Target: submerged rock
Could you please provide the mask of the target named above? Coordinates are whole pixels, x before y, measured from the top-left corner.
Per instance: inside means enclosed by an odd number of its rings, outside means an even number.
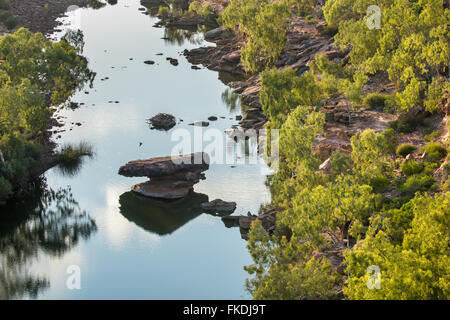
[[[155,62],[151,60],[147,60],[143,62],[148,65],[152,65],[156,63]]]
[[[169,199],[175,199],[182,198],[188,195],[191,190],[193,190],[193,186],[201,180],[205,179],[203,172],[209,169],[209,158],[208,154],[201,152],[186,155],[171,157],[171,156],[132,161],[123,166],[119,170],[119,174],[128,177],[149,177],[149,181],[135,185],[130,189],[134,192],[147,197]]]
[[[148,122],[152,127],[152,129],[163,130],[169,130],[175,126],[176,125],[176,121],[175,117],[169,114],[161,113],[160,113],[155,116],[149,119]]]
[[[211,116],[207,119],[210,121],[216,121],[219,119],[215,116]]]
[[[194,126],[206,127],[209,126],[209,122],[205,121],[196,121],[192,123],[189,123],[189,125]]]
[[[235,211],[236,207],[236,203],[234,202],[227,202],[220,199],[217,199],[210,202],[202,203],[201,206],[202,209],[210,213],[227,214],[231,214]]]

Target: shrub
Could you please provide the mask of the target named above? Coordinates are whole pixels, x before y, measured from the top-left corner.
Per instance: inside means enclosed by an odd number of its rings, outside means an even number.
[[[417,149],[417,147],[411,144],[403,144],[399,146],[396,151],[397,155],[404,157],[405,157],[413,152]]]
[[[387,95],[379,93],[370,93],[365,97],[363,101],[363,105],[366,107],[373,108],[378,108],[383,109],[386,107]]]
[[[439,164],[438,163],[434,163],[426,162],[424,168],[424,173],[430,175],[434,174],[435,171],[439,168]]]
[[[429,144],[425,146],[424,151],[426,152],[426,156],[425,157],[427,161],[432,162],[437,162],[443,158],[447,155],[447,151],[446,150],[441,144],[437,143],[429,143]]]
[[[419,174],[413,175],[407,179],[400,189],[400,191],[412,197],[417,192],[424,192],[430,189],[434,184],[434,178],[428,175],[421,173],[423,174]]]
[[[394,130],[391,128],[383,132],[384,139],[385,138],[387,150],[389,153],[394,154],[396,151],[396,147],[398,143],[398,140],[396,136],[395,130]]]
[[[12,13],[10,11],[4,10],[0,10],[0,20],[1,22],[5,22],[11,15],[12,17]]]
[[[169,8],[164,6],[160,6],[158,10],[158,16],[162,17],[163,19],[168,17],[170,13],[170,9]]]
[[[23,135],[10,133],[0,137],[0,148],[2,151],[5,159],[5,163],[0,162],[0,203],[5,201],[12,194],[12,190],[17,186],[23,185],[28,181],[30,169],[35,165],[36,161],[40,156],[42,152],[42,147],[34,142],[27,141]]]
[[[11,196],[12,192],[12,187],[9,181],[3,177],[1,175],[0,178],[0,205],[4,205],[6,200],[7,199]],[[2,165],[0,162],[0,166]]]
[[[403,133],[410,133],[414,131],[419,125],[423,124],[423,118],[421,117],[416,117],[406,116],[399,119],[401,120],[391,122],[389,126],[398,132]]]
[[[1,10],[5,10],[9,11],[11,9],[10,5],[9,0],[0,0],[0,8]]]
[[[441,132],[437,130],[435,131],[434,131],[424,136],[424,141],[429,142],[433,142],[439,138],[441,134]]]
[[[448,162],[444,165],[444,169],[446,173],[446,175],[449,175],[450,173],[450,162]]]
[[[15,28],[19,24],[19,20],[16,16],[10,15],[10,16],[6,18],[4,22],[3,22],[7,29],[11,30]]]
[[[81,157],[86,156],[93,157],[93,151],[92,146],[85,142],[81,142],[77,145],[73,145],[69,144],[62,146],[58,159],[58,163],[63,166],[71,166],[79,163]]]
[[[406,162],[405,160],[401,166],[401,170],[404,175],[409,176],[423,172],[424,168],[424,167],[423,163],[420,163],[416,161],[413,159],[407,161]]]
[[[376,193],[382,193],[387,191],[390,183],[390,180],[386,177],[381,175],[372,179],[371,178],[370,185],[372,187],[372,191]]]
[[[336,175],[343,173],[347,173],[351,170],[353,162],[350,155],[344,152],[339,151],[335,151],[330,157],[331,172]]]

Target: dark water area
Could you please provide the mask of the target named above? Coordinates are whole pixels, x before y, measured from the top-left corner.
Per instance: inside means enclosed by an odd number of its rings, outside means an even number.
[[[131,160],[170,155],[178,141],[174,135],[177,129],[195,135],[201,129],[187,124],[196,121],[206,121],[211,115],[219,118],[207,127],[221,133],[237,124],[235,117],[242,114],[240,101],[224,83],[231,79],[229,75],[203,69],[195,71],[182,55],[183,50],[213,44],[205,42],[201,30],[179,30],[152,27],[158,19],[142,13],[139,0],[119,0],[118,4],[95,10],[91,8],[74,10],[64,21],[64,28],[79,28],[83,31],[85,43],[83,55],[88,58],[90,67],[97,75],[92,88],[81,88],[71,100],[81,105],[77,110],[63,109],[55,115],[65,124],[53,138],[59,144],[85,142],[93,146],[95,157],[84,159],[80,169],[69,173],[56,168],[48,171],[33,195],[2,208],[0,216],[0,299],[245,299],[250,298],[244,287],[247,275],[242,267],[252,262],[239,228],[227,228],[219,217],[201,212],[200,203],[219,198],[237,203],[235,214],[257,213],[261,205],[270,201],[270,194],[265,184],[268,169],[264,163],[252,164],[239,161],[247,158],[245,147],[230,148],[224,133],[223,153],[236,161],[232,164],[211,164],[205,179],[195,186],[192,194],[183,199],[171,201],[142,198],[130,192],[130,187],[144,179],[122,177],[117,173],[120,166]],[[160,112],[169,113],[177,117],[177,126],[168,132],[149,129],[146,120]],[[72,290],[66,285],[74,265],[80,270],[81,288]],[[192,151],[204,150],[207,143],[200,145],[192,141]],[[179,59],[178,67],[168,63],[167,57]],[[153,65],[144,64],[148,60],[155,61]],[[54,37],[63,35],[63,30]]]

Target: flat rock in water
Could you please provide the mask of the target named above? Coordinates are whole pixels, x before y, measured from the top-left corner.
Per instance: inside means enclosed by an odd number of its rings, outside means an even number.
[[[207,119],[210,121],[216,121],[219,119],[215,116],[212,116]]]
[[[152,65],[156,63],[155,62],[151,60],[147,60],[143,62],[148,65]]]
[[[210,202],[202,203],[201,206],[202,209],[208,212],[212,212],[222,214],[232,214],[236,209],[236,203],[234,202],[227,202],[220,199],[217,199]]]
[[[191,154],[176,156],[159,157],[143,160],[130,161],[119,169],[119,174],[126,177],[144,177],[155,178],[159,177],[179,175],[186,179],[189,179],[189,173],[195,174],[197,170],[201,172],[209,169],[209,154],[202,152],[191,153]]]
[[[203,172],[209,168],[209,158],[208,154],[201,152],[184,155],[171,157],[161,157],[143,160],[130,161],[119,169],[119,174],[128,177],[149,177],[149,181],[134,185],[131,190],[134,192],[147,197],[169,199],[176,199],[186,197],[193,188],[193,186],[201,180],[205,179]]]

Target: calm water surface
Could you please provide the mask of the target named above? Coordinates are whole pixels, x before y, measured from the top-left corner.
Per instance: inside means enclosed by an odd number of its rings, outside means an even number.
[[[76,110],[64,110],[58,113],[65,122],[58,144],[87,141],[94,147],[95,157],[84,161],[81,170],[74,175],[63,174],[56,168],[46,173],[46,187],[25,201],[4,207],[0,220],[0,298],[79,299],[235,299],[250,298],[244,289],[246,274],[242,267],[252,262],[238,228],[227,229],[219,218],[195,209],[199,203],[217,198],[238,203],[236,214],[256,213],[261,205],[271,200],[265,184],[264,165],[212,165],[206,173],[206,179],[195,186],[195,194],[173,203],[139,198],[129,192],[131,185],[146,180],[121,177],[117,173],[119,167],[130,160],[169,155],[176,142],[171,140],[173,130],[183,128],[193,132],[190,122],[216,116],[220,119],[209,126],[223,131],[236,124],[235,115],[242,113],[238,101],[235,105],[226,103],[227,88],[219,79],[218,73],[204,69],[195,71],[180,53],[184,50],[210,44],[203,41],[202,33],[186,34],[152,26],[158,20],[139,12],[139,0],[119,0],[118,4],[97,10],[81,9],[71,14],[66,24],[77,22],[85,35],[84,55],[89,58],[89,67],[98,74],[92,88],[84,88],[73,97],[72,101],[85,104]],[[184,121],[168,132],[150,130],[145,120],[160,112],[169,113]],[[78,266],[81,273],[81,290],[69,290],[66,285],[69,266]],[[180,65],[175,67],[166,61],[166,57],[178,58]],[[147,60],[155,61],[154,65],[143,64]]]

